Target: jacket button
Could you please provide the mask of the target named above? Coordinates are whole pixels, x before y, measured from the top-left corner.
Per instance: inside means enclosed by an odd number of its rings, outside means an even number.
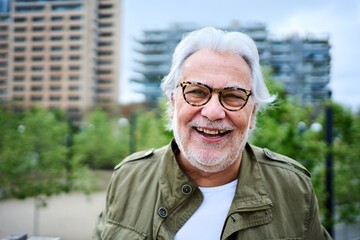
[[[266,153],[268,157],[273,158],[274,158],[274,155],[271,151],[267,150],[266,149]]]
[[[167,212],[166,208],[162,207],[160,209],[159,207],[158,213],[160,217],[165,218],[167,216]]]
[[[182,186],[182,190],[183,194],[187,195],[191,193],[192,189],[192,188],[189,184],[185,184]]]

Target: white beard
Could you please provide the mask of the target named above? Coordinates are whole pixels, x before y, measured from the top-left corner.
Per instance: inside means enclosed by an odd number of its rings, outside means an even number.
[[[251,114],[249,119],[248,124],[246,131],[232,142],[230,142],[231,138],[219,144],[209,143],[204,142],[198,137],[198,144],[205,147],[201,149],[196,149],[188,144],[189,140],[189,136],[180,131],[178,127],[177,116],[177,112],[175,109],[172,123],[173,131],[175,140],[181,152],[189,163],[193,166],[202,171],[207,172],[213,172],[211,173],[219,172],[229,167],[238,159],[243,150],[249,136],[250,128]],[[219,152],[226,144],[230,144],[229,150],[225,153]],[[207,126],[218,125],[220,124],[214,122],[210,122],[206,119]],[[229,126],[235,130],[236,130],[236,126]],[[211,154],[209,153],[209,149],[212,149]],[[214,150],[218,149],[218,152],[214,151]]]

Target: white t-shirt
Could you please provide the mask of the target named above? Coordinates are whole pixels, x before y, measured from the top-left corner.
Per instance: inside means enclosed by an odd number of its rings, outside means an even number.
[[[204,197],[203,202],[197,210],[176,234],[175,236],[175,240],[190,240],[194,239],[199,240],[219,240],[221,235],[222,229],[227,215],[234,197],[237,183],[237,180],[229,183],[221,186],[213,187],[199,187]]]

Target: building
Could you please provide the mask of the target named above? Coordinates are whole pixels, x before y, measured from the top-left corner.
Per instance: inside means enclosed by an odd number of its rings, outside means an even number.
[[[259,50],[260,60],[262,64],[272,66],[275,78],[283,83],[286,91],[296,97],[300,103],[304,104],[311,102],[316,104],[320,103],[325,99],[329,98],[329,90],[327,86],[330,80],[330,56],[329,52],[330,48],[328,36],[310,35],[302,38],[298,35],[280,36],[275,36],[268,33],[265,24],[261,23],[253,22],[242,24],[235,22],[229,26],[221,29],[229,31],[239,31],[248,34],[255,42]],[[134,83],[135,91],[144,94],[149,107],[155,107],[162,95],[160,87],[160,79],[169,72],[171,65],[171,56],[175,47],[181,39],[184,34],[199,28],[198,26],[190,24],[174,24],[167,29],[159,30],[146,30],[141,33],[143,34],[135,39],[138,44],[135,50],[139,55],[135,60],[137,66],[135,69],[136,75],[130,80]]]
[[[19,107],[28,107],[35,104],[48,108],[61,108],[75,118],[85,111],[97,105],[108,107],[118,102],[119,64],[119,46],[120,22],[119,18],[120,8],[120,1],[114,0],[73,0],[67,1],[47,0],[11,0],[2,9],[9,9],[0,13],[0,99],[1,103],[8,102]]]

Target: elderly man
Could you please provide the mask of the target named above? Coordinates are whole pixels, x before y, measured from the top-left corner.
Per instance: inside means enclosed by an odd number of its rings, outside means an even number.
[[[255,124],[256,113],[275,99],[269,93],[262,77],[257,49],[253,41],[247,36],[238,32],[227,33],[213,28],[205,28],[191,33],[180,42],[174,53],[171,71],[163,80],[162,89],[170,101],[171,126],[174,133],[174,140],[167,146],[133,154],[116,166],[108,190],[105,210],[100,216],[92,239],[164,239],[189,240],[248,239],[252,240],[269,239],[307,239],[312,240],[331,239],[320,223],[316,197],[307,170],[297,162],[284,156],[247,144],[248,137]]]

